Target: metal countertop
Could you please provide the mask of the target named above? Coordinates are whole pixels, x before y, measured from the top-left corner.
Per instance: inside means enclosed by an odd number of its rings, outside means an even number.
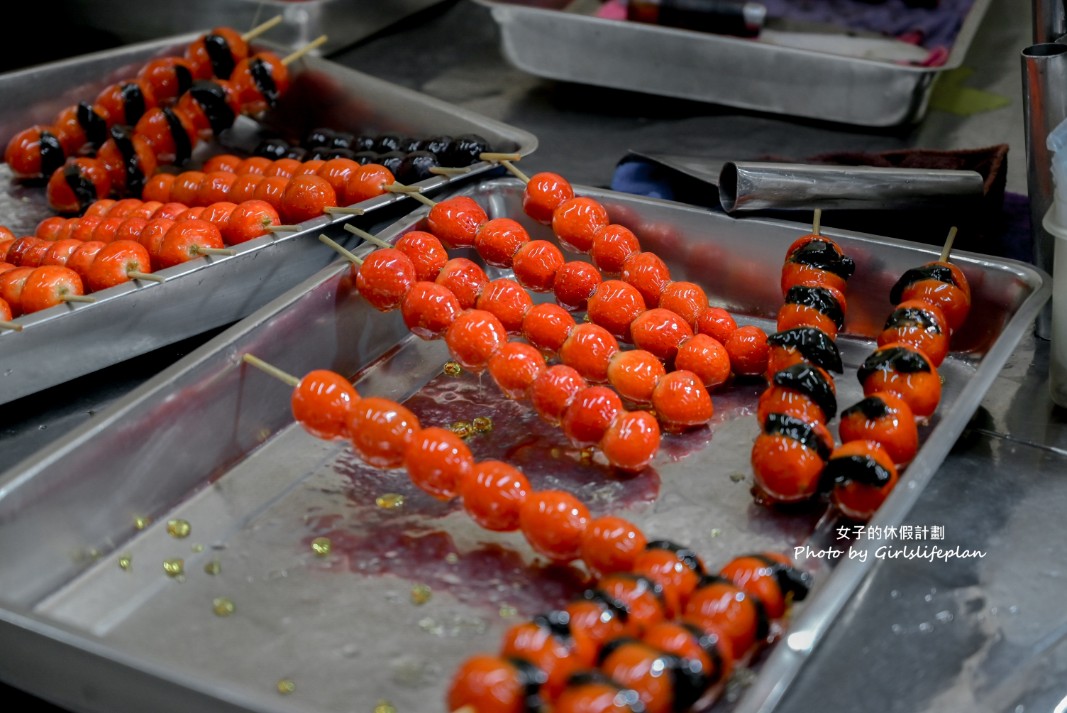
[[[944,562],[881,560],[780,705],[781,711],[918,711],[971,710],[1017,712],[1064,710],[1067,698],[1067,613],[1060,604],[1067,553],[1059,544],[1067,487],[1067,411],[1054,407],[1047,392],[1048,343],[1028,335],[1016,350],[933,482],[915,517],[916,524],[944,526],[947,541],[984,552],[986,557]],[[331,55],[331,59],[530,131],[539,138],[539,150],[522,161],[525,171],[554,170],[576,183],[607,187],[617,162],[630,149],[664,153],[743,157],[764,154],[806,156],[828,151],[874,151],[914,147],[955,149],[1006,143],[1010,146],[1007,191],[1026,194],[1019,52],[1031,43],[1030,6],[1022,0],[994,0],[965,60],[965,86],[1010,98],[1010,106],[962,117],[934,108],[919,126],[877,132],[743,112],[701,104],[549,82],[510,68],[501,57],[496,26],[485,8],[467,0],[441,3],[385,32]],[[10,404],[0,416],[0,460],[12,464],[87,420],[152,375],[217,334],[217,330]]]

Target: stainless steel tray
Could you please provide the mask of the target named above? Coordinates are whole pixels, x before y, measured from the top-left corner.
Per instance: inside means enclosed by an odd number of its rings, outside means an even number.
[[[777,512],[752,502],[749,452],[758,428],[753,415],[762,383],[737,384],[715,396],[716,414],[710,427],[666,438],[651,467],[625,480],[572,449],[558,430],[543,424],[527,405],[502,398],[488,377],[444,375],[445,345],[410,337],[397,313],[379,314],[357,295],[348,265],[331,265],[221,334],[49,448],[0,475],[0,677],[77,711],[333,711],[370,710],[384,700],[400,710],[443,711],[445,689],[459,662],[475,651],[496,651],[505,626],[566,601],[583,587],[584,575],[577,567],[548,567],[517,534],[481,532],[454,503],[441,503],[415,489],[401,471],[380,471],[360,464],[343,442],[318,441],[292,422],[288,386],[240,362],[250,352],[297,376],[319,367],[353,375],[360,392],[406,401],[426,426],[490,415],[495,428],[468,441],[477,459],[503,458],[521,467],[535,485],[573,491],[597,514],[618,513],[653,535],[690,544],[713,569],[741,552],[833,543],[836,523],[819,510]],[[874,522],[902,523],[1051,290],[1046,274],[1020,263],[957,252],[953,258],[969,276],[975,297],[973,315],[941,369],[945,395],[916,458]],[[578,187],[606,204],[613,219],[631,227],[668,262],[674,278],[695,280],[742,321],[771,329],[781,293],[766,271],[807,226],[763,219],[738,220],[683,205]],[[770,710],[873,564],[812,558],[799,562],[815,574],[817,585],[764,664],[738,674],[715,709]],[[936,258],[928,246],[829,229],[859,266],[849,286],[848,333],[839,338],[847,373],[836,380],[840,403],[851,404],[862,395],[855,374],[889,308],[888,289],[904,269]],[[467,189],[494,216],[516,217],[538,238],[550,236],[521,215],[522,183],[500,178]],[[381,233],[388,241],[422,225],[423,208]],[[183,557],[185,576],[178,581],[163,574],[164,559]],[[331,538],[333,553],[317,558],[308,546],[317,535]],[[192,534],[180,540],[167,533],[171,518],[189,522]],[[213,599],[229,597],[236,609],[228,618],[213,615]],[[409,596],[414,584],[430,585],[433,598],[419,606]],[[375,500],[388,492],[404,496],[402,508],[382,509]],[[278,683],[292,683],[291,694],[279,694]]]
[[[60,306],[19,318],[23,331],[0,331],[0,404],[242,318],[329,263],[335,254],[316,239],[319,233],[340,234],[344,216],[325,216],[302,223],[298,232],[260,238],[237,246],[234,256],[200,258],[159,272],[165,283],[128,283],[94,294],[98,303]],[[279,126],[302,126],[302,132],[318,126],[375,134],[391,131],[413,136],[478,133],[499,150],[527,154],[536,149],[537,139],[527,132],[320,58],[308,57],[293,66],[293,84],[273,114],[264,119]],[[178,52],[197,35],[190,34],[67,60],[0,76],[0,92],[7,99],[0,108],[0,141],[4,146],[13,134],[35,122],[49,123],[61,108],[94,95],[110,82],[132,76],[148,58]],[[41,186],[14,183],[7,165],[0,163],[0,222],[20,235],[32,234],[37,222],[51,214]],[[359,207],[372,216],[396,216],[415,201],[390,194],[362,202]],[[448,189],[494,168],[480,161],[464,176],[430,178],[417,184],[424,192]],[[225,137],[233,146],[251,148],[263,127],[244,118]],[[212,142],[199,145],[189,167],[212,153],[233,148]]]
[[[975,0],[944,64],[936,67],[921,67],[832,54],[738,38],[597,17],[568,9],[573,0],[474,0],[488,7],[500,28],[502,48],[507,59],[518,68],[540,77],[711,103],[764,112],[864,126],[885,127],[916,123],[925,116],[935,80],[943,71],[959,67],[990,0]]]
[[[67,23],[106,31],[126,42],[140,42],[180,33],[202,31],[221,25],[245,30],[276,15],[282,15],[283,23],[270,31],[271,42],[295,49],[325,33],[329,38],[320,51],[328,54],[366,37],[415,13],[437,4],[443,0],[392,0],[388,2],[356,3],[345,0],[302,0],[298,2],[282,0],[189,0],[179,3],[130,3],[123,0],[60,0],[56,5]]]

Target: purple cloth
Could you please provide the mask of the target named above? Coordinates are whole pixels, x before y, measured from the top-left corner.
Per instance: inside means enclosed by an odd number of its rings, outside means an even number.
[[[759,0],[766,6],[769,16],[808,22],[827,23],[859,31],[876,32],[911,41],[927,49],[951,48],[965,18],[975,0],[936,0],[931,7],[911,7],[903,0]]]

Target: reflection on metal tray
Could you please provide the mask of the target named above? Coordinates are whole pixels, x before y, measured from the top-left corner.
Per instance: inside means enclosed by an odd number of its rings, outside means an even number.
[[[125,0],[60,0],[56,6],[68,23],[106,31],[126,43],[147,41],[180,33],[204,31],[222,25],[244,31],[276,15],[281,15],[284,21],[267,35],[271,42],[283,47],[295,49],[304,45],[322,34],[328,34],[328,39],[321,52],[328,54],[368,36],[419,11],[437,4],[442,0],[391,0],[387,2],[354,2],[347,0],[188,0],[174,3],[132,3]]]
[[[88,697],[109,702],[109,712],[209,710],[333,712],[371,709],[383,699],[400,710],[444,711],[444,690],[461,661],[475,651],[496,651],[504,629],[518,620],[562,605],[586,584],[578,566],[545,566],[517,533],[488,533],[473,525],[456,502],[437,501],[414,487],[401,471],[380,471],[357,462],[344,442],[317,441],[291,420],[290,387],[240,362],[250,352],[294,375],[325,367],[353,376],[360,393],[404,401],[427,427],[488,415],[494,428],[467,441],[477,459],[503,459],[522,468],[537,488],[559,488],[577,494],[595,515],[615,513],[633,521],[651,535],[688,544],[714,569],[738,553],[834,543],[837,521],[818,507],[780,512],[753,503],[749,460],[762,381],[733,384],[715,395],[716,415],[709,427],[666,437],[650,468],[626,479],[572,447],[558,429],[543,424],[527,405],[504,398],[486,375],[444,375],[445,345],[411,337],[397,312],[377,313],[357,293],[349,266],[337,264],[321,271],[149,381],[88,424],[0,476],[0,667],[15,685],[48,695],[78,710],[92,708]],[[742,221],[678,204],[577,187],[606,205],[613,220],[635,229],[646,247],[662,255],[676,279],[696,281],[740,320],[770,330],[782,295],[766,273],[807,225],[758,219]],[[939,370],[946,380],[940,410],[922,432],[923,446],[874,523],[899,524],[910,511],[1049,293],[1048,277],[1030,266],[957,252],[953,257],[970,279],[977,318],[956,334],[953,352]],[[912,243],[828,229],[858,266],[849,286],[849,316],[840,343],[846,370],[836,382],[839,402],[848,405],[863,396],[855,374],[884,320],[890,286],[904,270],[935,258],[936,252]],[[715,709],[770,704],[815,648],[874,560],[865,563],[811,558],[801,564],[815,574],[817,585],[775,647],[773,666],[756,666],[755,681],[741,702],[726,697]],[[520,181],[500,178],[467,189],[495,217],[515,217],[537,238],[553,239],[547,228],[524,217]],[[380,234],[386,241],[424,225],[422,208]],[[179,540],[167,531],[171,519],[189,522],[192,534]],[[315,537],[329,537],[333,553],[319,558],[309,547]],[[166,577],[163,561],[183,559],[183,581]],[[213,615],[213,601],[222,598],[236,608],[226,619]],[[411,600],[415,585],[428,585],[432,598]],[[277,694],[280,680],[296,686],[290,697]]]
[[[745,109],[871,127],[906,125],[920,121],[926,113],[934,82],[941,72],[959,66],[990,1],[975,0],[944,64],[933,68],[851,57],[739,38],[603,18],[565,10],[571,0],[475,0],[489,8],[500,27],[503,52],[512,64],[527,72],[547,78],[725,105]]]
[[[156,273],[167,280],[160,284],[131,282],[96,293],[97,303],[59,306],[19,318],[23,331],[0,331],[0,404],[239,319],[329,263],[336,256],[314,237],[324,231],[337,235],[345,218],[325,216],[302,223],[298,232],[256,239],[237,246],[234,256],[200,258]],[[295,141],[318,125],[367,134],[392,132],[415,137],[477,133],[499,150],[528,154],[538,144],[531,134],[450,104],[316,57],[307,57],[293,67],[292,83],[276,109],[259,124],[247,119],[221,138],[226,147],[213,142],[200,144],[189,167],[213,152],[230,149],[229,144],[253,146],[263,126],[287,130]],[[148,58],[178,52],[197,35],[188,35],[90,55],[0,76],[0,90],[8,99],[0,110],[0,140],[5,144],[14,133],[36,122],[47,123],[63,108],[95,94],[107,84],[133,75]],[[6,165],[0,165],[0,222],[20,235],[31,234],[39,221],[51,214],[42,186],[14,183]],[[492,169],[493,165],[479,161],[465,176],[437,176],[415,184],[425,191],[439,190]],[[390,194],[365,201],[358,207],[375,216],[391,205],[401,209],[415,201]]]

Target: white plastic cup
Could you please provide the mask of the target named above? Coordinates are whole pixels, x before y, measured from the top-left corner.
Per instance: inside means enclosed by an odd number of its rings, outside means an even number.
[[[1057,197],[1043,219],[1043,226],[1048,233],[1054,237],[1053,290],[1052,297],[1049,384],[1051,398],[1056,404],[1067,408],[1067,221],[1064,217],[1067,213],[1067,206]]]

